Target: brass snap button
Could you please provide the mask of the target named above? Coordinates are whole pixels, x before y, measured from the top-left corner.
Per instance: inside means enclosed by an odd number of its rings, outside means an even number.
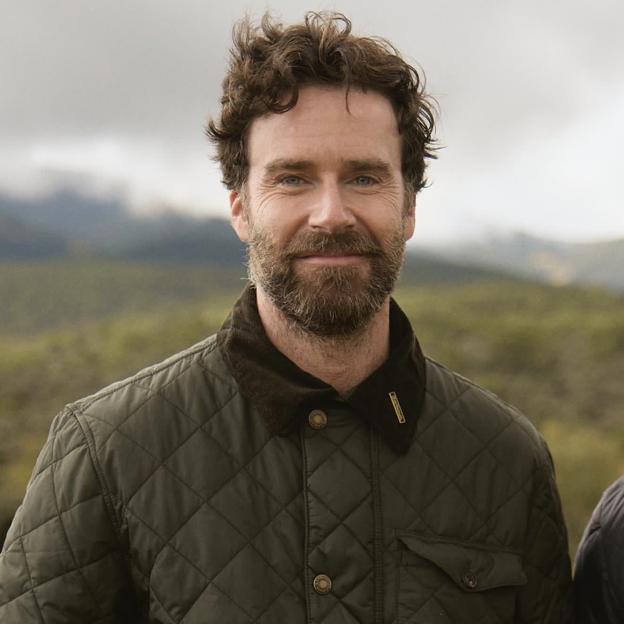
[[[332,588],[332,581],[327,575],[323,574],[319,574],[314,578],[313,583],[313,587],[316,593],[322,595],[328,594]]]
[[[464,586],[471,590],[476,588],[478,584],[476,576],[471,572],[467,572],[462,578],[462,582]]]
[[[311,428],[318,430],[325,428],[327,424],[327,415],[323,411],[318,409],[314,409],[309,413],[308,417],[308,421]]]

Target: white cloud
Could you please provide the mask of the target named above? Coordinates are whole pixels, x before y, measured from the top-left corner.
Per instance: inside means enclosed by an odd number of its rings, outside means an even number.
[[[49,188],[51,181],[79,180],[94,193],[103,194],[111,193],[125,196],[131,208],[138,212],[165,205],[181,207],[197,214],[225,214],[227,207],[227,194],[220,185],[218,167],[208,158],[207,149],[195,152],[185,149],[179,151],[168,146],[155,143],[127,143],[122,139],[110,137],[100,137],[85,141],[70,141],[36,144],[31,148],[29,162],[32,179],[37,182],[30,188],[42,193]]]
[[[288,21],[300,18],[307,9],[338,8],[353,18],[355,31],[388,37],[411,59],[426,68],[429,86],[442,105],[441,138],[446,147],[431,170],[432,187],[419,197],[419,232],[422,239],[446,238],[488,225],[523,228],[535,233],[576,239],[599,236],[623,236],[617,149],[622,140],[624,40],[621,35],[624,5],[616,0],[603,0],[592,8],[583,0],[525,0],[521,3],[503,3],[492,0],[364,3],[354,0],[316,1],[278,0],[269,4]],[[232,22],[247,10],[259,16],[268,4],[262,0],[209,3],[199,0],[130,0],[120,3],[90,3],[67,0],[50,3],[24,0],[3,13],[0,31],[3,47],[0,63],[3,86],[0,101],[0,191],[36,193],[66,174],[79,175],[99,192],[123,188],[136,208],[168,201],[195,211],[225,211],[227,199],[201,130],[208,113],[216,111]]]

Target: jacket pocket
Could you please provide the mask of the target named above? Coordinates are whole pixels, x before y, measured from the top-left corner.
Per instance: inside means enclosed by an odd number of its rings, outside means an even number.
[[[412,533],[398,533],[397,537],[399,541],[398,599],[397,612],[399,623],[420,624],[511,624],[514,620],[515,605],[518,588],[526,584],[527,579],[522,567],[521,556],[517,553],[464,542],[453,542]]]

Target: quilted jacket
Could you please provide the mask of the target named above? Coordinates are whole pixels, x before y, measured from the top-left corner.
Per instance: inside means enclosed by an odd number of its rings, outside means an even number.
[[[576,615],[578,624],[621,624],[624,620],[624,476],[606,490],[594,512],[585,532],[577,553],[574,584],[575,588]]]
[[[553,624],[567,621],[570,574],[566,537],[548,450],[532,426],[512,407],[442,366],[423,357],[407,321],[394,303],[392,311],[393,351],[387,363],[346,398],[298,369],[267,342],[248,291],[220,333],[156,366],[67,407],[56,417],[0,556],[0,621],[4,624],[133,624],[137,623],[234,624],[262,623],[391,624]]]

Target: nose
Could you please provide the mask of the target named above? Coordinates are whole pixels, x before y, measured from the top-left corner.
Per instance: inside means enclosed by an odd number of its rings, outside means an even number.
[[[337,182],[325,182],[319,189],[307,221],[312,228],[321,229],[331,232],[339,231],[353,227],[356,222],[355,215],[345,200],[344,193]]]

